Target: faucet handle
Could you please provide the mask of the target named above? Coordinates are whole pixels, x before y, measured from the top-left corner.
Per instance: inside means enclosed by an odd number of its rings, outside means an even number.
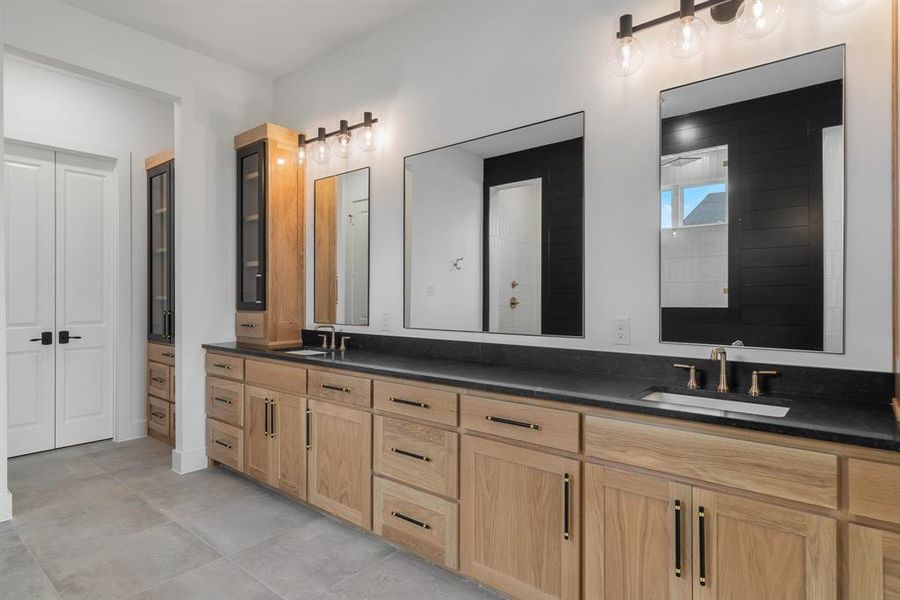
[[[760,376],[777,376],[779,373],[775,370],[753,370],[751,376],[751,386],[747,393],[753,397],[758,397],[762,395],[759,383]]]
[[[326,334],[319,334],[319,336],[322,340],[322,348],[327,350],[328,346],[328,335]]]
[[[676,363],[672,365],[675,368],[685,369],[689,370],[689,376],[688,389],[695,390],[699,388],[699,385],[697,381],[697,373],[696,366],[694,365]]]
[[[340,351],[343,352],[347,350],[346,342],[352,338],[349,336],[341,336]]]

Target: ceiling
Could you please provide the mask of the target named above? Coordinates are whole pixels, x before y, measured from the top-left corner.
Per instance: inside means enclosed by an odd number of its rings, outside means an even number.
[[[274,79],[283,75],[353,38],[393,20],[427,0],[164,0],[62,0],[68,4],[216,59]]]

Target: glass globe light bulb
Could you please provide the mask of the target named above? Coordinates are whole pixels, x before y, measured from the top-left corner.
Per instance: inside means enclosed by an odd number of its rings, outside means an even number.
[[[365,126],[358,130],[356,137],[357,143],[360,149],[367,152],[373,150],[377,144],[377,137],[374,123],[373,125]]]
[[[865,0],[820,0],[819,4],[822,11],[834,15],[844,14],[852,11],[858,8],[863,4]]]
[[[608,66],[611,72],[620,77],[626,77],[634,73],[640,69],[644,61],[644,52],[641,43],[635,37],[623,37],[614,41],[609,51],[608,62]]]
[[[302,146],[298,148],[298,164],[304,164],[306,161],[306,151],[305,146]]]
[[[747,38],[757,38],[765,36],[777,29],[784,20],[785,7],[781,0],[744,0],[737,21],[737,27],[739,32]]]
[[[314,161],[320,164],[324,164],[327,163],[330,157],[330,147],[328,143],[323,141],[315,143],[312,150],[312,157]]]
[[[341,133],[336,136],[333,142],[333,150],[335,155],[341,158],[345,158],[348,156],[351,142],[351,137],[349,133]]]
[[[687,16],[674,21],[667,34],[666,45],[670,53],[677,58],[686,58],[694,56],[700,52],[706,44],[708,28],[703,20],[694,16]]]

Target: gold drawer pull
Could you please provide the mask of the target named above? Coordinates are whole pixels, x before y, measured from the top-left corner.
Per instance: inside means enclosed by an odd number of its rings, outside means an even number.
[[[541,428],[539,425],[531,423],[513,420],[489,415],[484,418],[488,421],[515,426],[535,430],[540,430]]]
[[[233,449],[233,446],[224,442],[220,440],[216,439],[215,442],[216,444],[226,448],[230,450]]]
[[[412,452],[396,448],[390,448],[391,452],[412,458],[426,462],[431,462],[432,459],[426,456]]]
[[[406,400],[398,398],[391,397],[390,400],[392,402],[401,404],[406,405],[413,406],[425,409],[430,409],[431,407],[429,404],[421,402]]]
[[[326,384],[320,384],[320,387],[324,389],[341,392],[344,393],[348,393],[352,391],[348,388],[337,386]]]
[[[250,323],[240,323],[240,327],[251,328],[255,328],[256,326],[256,324]]]
[[[233,366],[221,363],[213,363],[213,367],[226,369],[227,370],[231,370]]]
[[[160,383],[165,383],[166,379],[161,377],[152,377],[151,380]]]
[[[169,358],[175,358],[175,354],[170,352],[163,352],[162,351],[161,356]]]
[[[162,419],[166,417],[165,413],[155,412],[151,412],[151,415],[156,418],[158,419]]]
[[[402,520],[427,530],[431,530],[431,526],[428,524],[398,512],[393,511],[389,514],[394,517]]]
[[[232,400],[220,397],[214,397],[214,400],[231,405],[233,402]]]

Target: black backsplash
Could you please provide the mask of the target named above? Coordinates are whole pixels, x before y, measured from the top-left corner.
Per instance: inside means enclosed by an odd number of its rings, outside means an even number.
[[[678,385],[685,384],[687,373],[671,366],[675,362],[686,362],[697,365],[701,380],[707,388],[714,387],[718,376],[717,364],[705,359],[532,346],[446,340],[412,337],[353,333],[348,344],[350,348],[375,352],[563,371],[643,378]],[[769,381],[773,394],[800,395],[835,398],[851,402],[888,403],[894,394],[894,378],[892,373],[730,361],[729,366],[729,381],[734,391],[744,392],[750,387],[751,371],[774,368],[781,374]],[[303,330],[304,345],[317,346],[322,342],[315,331]]]

